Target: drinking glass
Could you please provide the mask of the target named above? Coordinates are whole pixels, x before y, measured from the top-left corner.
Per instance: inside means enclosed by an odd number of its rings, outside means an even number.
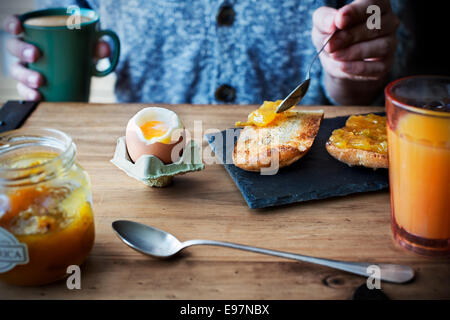
[[[391,226],[395,240],[402,246],[417,253],[427,255],[449,255],[450,251],[450,78],[437,76],[414,76],[397,80],[388,85],[385,90],[387,119],[387,126],[391,207]]]

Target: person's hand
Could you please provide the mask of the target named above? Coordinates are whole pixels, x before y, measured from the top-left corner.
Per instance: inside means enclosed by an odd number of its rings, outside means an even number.
[[[389,0],[357,0],[337,10],[329,7],[321,7],[314,12],[313,21],[312,39],[316,48],[320,49],[325,42],[335,30],[339,29],[337,33],[328,43],[320,57],[323,68],[328,76],[337,79],[366,80],[380,80],[389,72],[392,66],[397,43],[396,36],[396,31],[399,25],[399,20],[392,11]],[[381,29],[369,29],[366,24],[367,20],[370,15],[365,12],[370,5],[378,5],[381,10]]]
[[[17,86],[18,92],[22,99],[27,100],[41,100],[42,96],[37,89],[45,83],[45,79],[41,74],[26,67],[26,64],[34,62],[39,59],[42,54],[36,47],[23,41],[18,37],[14,37],[7,40],[6,46],[7,50],[13,55],[19,59],[19,61],[10,66],[10,73],[12,77],[18,81]],[[22,24],[16,16],[8,16],[4,23],[4,29],[11,34],[18,35],[23,32]],[[106,42],[100,41],[96,44],[95,52],[96,58],[104,58],[109,56],[111,51],[109,46]]]

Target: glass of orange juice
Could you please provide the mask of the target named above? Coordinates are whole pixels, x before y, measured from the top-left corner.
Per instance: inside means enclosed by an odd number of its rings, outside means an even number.
[[[395,240],[402,246],[419,254],[445,256],[450,254],[450,78],[437,76],[414,76],[397,80],[388,85],[385,90],[386,104],[391,206],[391,224]]]

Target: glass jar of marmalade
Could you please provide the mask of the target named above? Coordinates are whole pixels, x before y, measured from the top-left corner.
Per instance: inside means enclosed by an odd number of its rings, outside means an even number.
[[[76,162],[76,147],[69,136],[60,131],[51,129],[25,129],[10,131],[0,135],[0,281],[18,285],[39,285],[49,283],[65,277],[69,265],[80,265],[85,259],[92,248],[95,236],[90,180],[87,173]]]

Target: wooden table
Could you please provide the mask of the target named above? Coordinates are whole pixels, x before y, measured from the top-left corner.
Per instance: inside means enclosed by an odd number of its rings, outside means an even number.
[[[116,219],[128,219],[148,224],[169,231],[182,240],[201,238],[228,241],[334,259],[410,264],[417,272],[417,277],[411,284],[401,285],[382,283],[382,289],[392,299],[416,298],[423,299],[450,298],[450,264],[448,259],[433,259],[419,256],[404,250],[395,244],[391,236],[389,195],[388,191],[356,195],[258,210],[250,210],[222,165],[207,165],[204,171],[177,177],[173,186],[162,189],[150,188],[128,176],[110,163],[117,138],[123,135],[128,119],[145,106],[141,104],[114,105],[62,103],[42,103],[26,122],[25,127],[51,127],[63,130],[72,136],[78,148],[78,160],[91,175],[96,225],[96,243],[82,270],[82,290],[67,290],[65,280],[43,287],[16,287],[0,284],[0,298],[127,299],[349,299],[356,287],[366,282],[365,278],[319,266],[239,251],[214,247],[193,247],[177,258],[162,261],[146,257],[125,246],[112,231],[111,224]],[[192,130],[195,120],[203,120],[203,129],[214,128],[223,129],[233,126],[235,120],[243,120],[255,106],[208,106],[171,105],[165,106],[179,114],[188,129]],[[326,117],[383,110],[378,107],[324,107]]]

